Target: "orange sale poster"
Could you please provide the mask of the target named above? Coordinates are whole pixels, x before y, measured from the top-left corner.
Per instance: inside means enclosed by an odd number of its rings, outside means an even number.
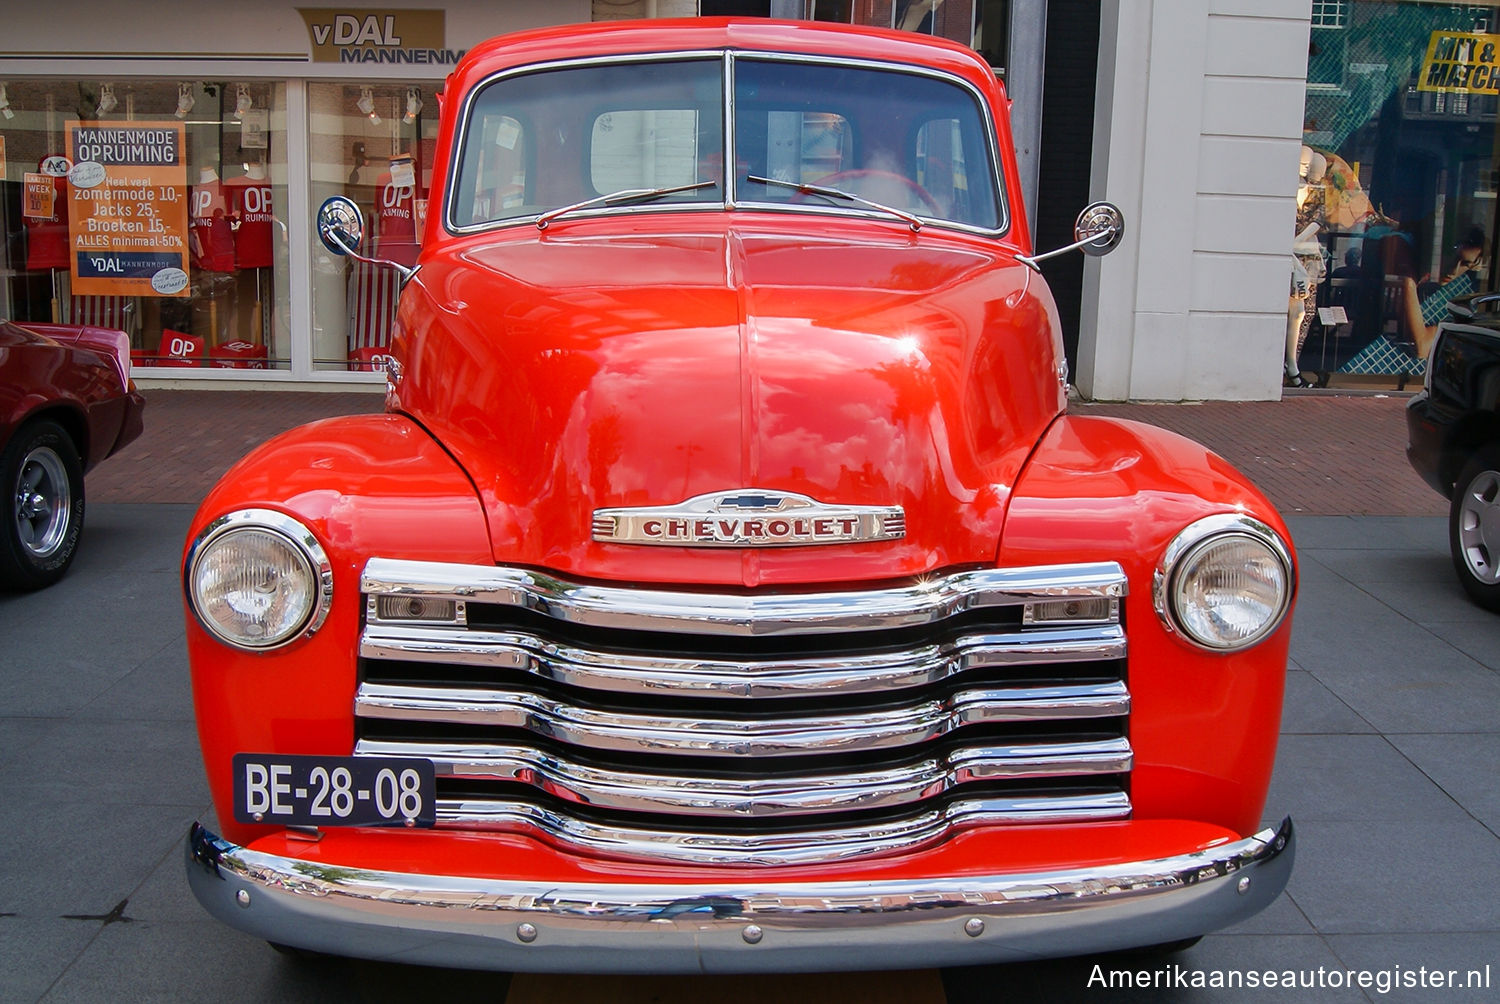
[[[77,294],[176,297],[188,297],[188,228],[186,162],[183,123],[174,121],[111,123],[68,121],[68,155],[73,165],[68,173],[70,258],[73,291]]]
[[[26,172],[23,176],[23,216],[29,218],[51,220],[55,214],[55,205],[56,187],[54,178],[44,174]]]

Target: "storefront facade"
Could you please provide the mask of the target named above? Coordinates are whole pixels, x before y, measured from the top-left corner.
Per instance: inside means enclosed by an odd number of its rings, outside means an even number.
[[[0,317],[107,324],[131,333],[137,378],[146,385],[380,385],[379,362],[388,338],[397,289],[395,273],[334,258],[316,244],[310,223],[317,204],[332,194],[350,195],[366,209],[374,254],[406,263],[415,261],[430,182],[441,81],[469,46],[501,32],[592,18],[589,0],[452,3],[426,9],[257,7],[156,0],[129,6],[89,2],[28,6],[9,12],[0,68],[4,193],[0,211],[7,239],[0,267]],[[102,179],[68,178],[68,167],[83,159],[106,165]],[[149,281],[165,264],[178,281]]]
[[[123,327],[133,335],[140,381],[155,386],[376,386],[396,290],[394,276],[325,254],[309,224],[323,198],[346,193],[366,208],[374,251],[399,261],[413,260],[426,207],[440,82],[465,49],[495,34],[548,24],[654,16],[745,14],[876,24],[949,37],[981,50],[1007,81],[1023,178],[1041,243],[1063,243],[1073,215],[1090,198],[1111,198],[1126,210],[1134,254],[1049,262],[1047,271],[1063,307],[1073,379],[1084,396],[1101,399],[1267,399],[1281,395],[1304,105],[1311,107],[1307,53],[1313,0],[1106,0],[1098,4],[1063,0],[518,0],[501,5],[465,1],[400,9],[262,7],[251,15],[224,4],[155,0],[121,8],[93,0],[10,11],[0,51],[4,183],[0,314],[22,319],[91,321]],[[144,137],[181,148],[171,170],[125,156],[87,191],[59,177],[82,143],[124,143]],[[183,264],[181,286],[154,290],[136,274],[175,253]],[[98,267],[68,255],[76,247],[98,248]],[[1303,353],[1322,333],[1316,326],[1304,338]]]

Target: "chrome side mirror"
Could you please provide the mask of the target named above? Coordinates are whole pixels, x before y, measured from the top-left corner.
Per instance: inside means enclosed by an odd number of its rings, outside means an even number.
[[[392,268],[399,273],[403,284],[416,274],[416,269],[392,261],[365,256],[358,250],[362,242],[364,230],[363,214],[358,205],[345,196],[332,196],[319,207],[316,223],[319,238],[322,244],[331,254],[350,257],[362,263]]]
[[[1086,256],[1095,257],[1106,255],[1115,249],[1122,241],[1125,231],[1125,221],[1122,211],[1112,203],[1101,201],[1089,205],[1080,213],[1075,224],[1074,236],[1078,247]]]
[[[330,253],[341,256],[356,254],[363,238],[364,221],[362,212],[356,203],[344,196],[335,196],[326,200],[321,206],[317,215],[317,231],[322,244]]]
[[[1074,243],[1034,256],[1017,255],[1017,260],[1038,271],[1040,262],[1077,249],[1090,257],[1102,256],[1114,250],[1122,241],[1125,231],[1125,219],[1120,209],[1112,203],[1101,201],[1087,206],[1079,215],[1075,224]]]

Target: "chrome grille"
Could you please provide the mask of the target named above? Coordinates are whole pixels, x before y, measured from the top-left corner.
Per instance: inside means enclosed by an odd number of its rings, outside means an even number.
[[[523,831],[592,853],[707,863],[802,863],[907,850],[973,825],[1124,818],[1130,811],[1126,640],[1119,613],[1126,579],[1115,563],[959,572],[882,589],[791,593],[710,593],[582,584],[519,569],[373,559],[361,579],[367,602],[356,705],[356,754],[430,757],[438,768],[440,826]],[[1073,607],[1095,620],[1059,623],[1058,612]]]

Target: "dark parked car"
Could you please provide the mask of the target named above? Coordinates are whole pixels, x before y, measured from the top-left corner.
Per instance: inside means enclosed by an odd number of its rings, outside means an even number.
[[[129,378],[129,338],[121,331],[76,325],[20,324],[0,319],[0,519],[0,589],[35,589],[52,584],[64,574],[76,551],[84,516],[84,473],[140,435],[144,401]]]
[[[1500,315],[1495,312],[1500,293],[1474,299],[1467,308],[1450,308],[1454,315],[1442,325],[1432,351],[1423,391],[1409,402],[1407,414],[1409,436],[1408,459],[1424,480],[1450,499],[1450,545],[1455,569],[1465,590],[1480,605],[1500,613]]]

